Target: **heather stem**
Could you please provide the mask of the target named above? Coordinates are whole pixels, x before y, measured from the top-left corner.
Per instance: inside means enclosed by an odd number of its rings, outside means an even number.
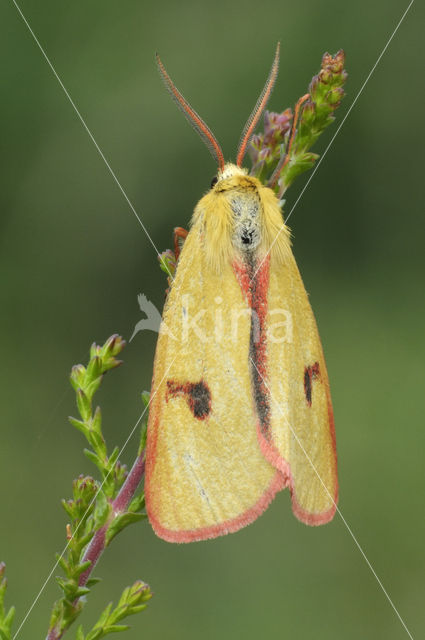
[[[135,494],[144,474],[145,466],[145,451],[143,450],[136,459],[124,483],[112,504],[113,518],[125,512],[128,506]],[[109,522],[96,532],[85,553],[82,562],[90,561],[91,565],[85,572],[81,574],[79,581],[80,587],[85,585],[99,558],[105,549],[105,541],[106,531],[111,523]]]
[[[90,565],[87,570],[80,575],[79,580],[79,587],[86,585],[86,584],[93,570],[106,547],[106,533],[113,520],[125,512],[136,493],[145,471],[145,451],[143,449],[136,459],[127,477],[116,498],[111,502],[112,510],[112,518],[96,532],[86,550],[82,562],[90,561]],[[63,636],[67,628],[60,631],[56,625],[49,631],[46,640],[60,640]],[[79,597],[72,603],[75,609],[78,607]]]

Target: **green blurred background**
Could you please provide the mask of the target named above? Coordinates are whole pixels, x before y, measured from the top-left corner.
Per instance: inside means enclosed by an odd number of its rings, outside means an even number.
[[[75,411],[67,376],[73,363],[85,361],[91,341],[101,342],[116,331],[128,339],[140,315],[136,295],[142,292],[161,308],[166,280],[158,268],[155,252],[10,0],[1,3],[1,186],[0,249],[2,396],[0,484],[1,488],[0,559],[6,560],[9,579],[8,602],[16,604],[20,622],[53,567],[54,552],[63,549],[66,519],[58,501],[69,496],[72,479],[79,473],[94,473],[82,452],[83,439],[66,421]],[[422,159],[419,56],[422,39],[419,5],[415,3],[291,217],[295,253],[317,316],[329,368],[336,419],[342,513],[415,638],[424,632],[424,381],[424,222],[419,166]],[[154,52],[158,50],[175,82],[216,133],[227,158],[233,158],[242,127],[266,78],[277,40],[282,44],[280,75],[269,108],[282,111],[304,93],[325,52],[345,48],[349,75],[346,98],[337,113],[337,122],[325,132],[315,150],[323,152],[408,4],[399,0],[321,1],[145,2],[23,0],[20,5],[159,250],[170,247],[172,227],[187,224],[196,202],[209,185],[216,168],[210,156],[166,94],[155,67]],[[137,577],[149,581],[156,594],[147,611],[134,619],[126,638],[193,639],[236,638],[399,639],[408,637],[339,516],[328,526],[308,529],[292,516],[288,492],[281,493],[260,520],[237,534],[207,542],[178,547],[157,539],[145,522],[126,531],[115,541],[97,569],[103,580],[93,591],[83,622],[86,626]],[[125,366],[106,379],[100,397],[109,444],[123,444],[141,411],[140,391],[149,388],[156,335],[143,331],[124,351]],[[44,638],[51,604],[60,592],[51,578],[19,636],[20,640]],[[304,175],[287,194],[288,210],[308,178]],[[122,457],[130,464],[136,452],[137,438],[133,438]]]

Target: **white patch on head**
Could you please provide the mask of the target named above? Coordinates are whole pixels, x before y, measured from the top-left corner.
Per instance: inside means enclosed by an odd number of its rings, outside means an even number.
[[[251,192],[249,193],[237,192],[228,197],[233,214],[234,224],[232,238],[233,245],[242,252],[255,250],[261,242],[261,225],[260,221],[261,205],[259,198]]]
[[[236,175],[247,175],[247,170],[239,167],[231,163],[227,163],[224,167],[222,171],[219,171],[217,175],[218,181],[224,180],[232,177]]]

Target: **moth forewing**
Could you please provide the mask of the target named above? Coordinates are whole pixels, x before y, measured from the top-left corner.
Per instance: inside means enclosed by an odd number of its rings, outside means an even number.
[[[146,501],[149,518],[158,535],[169,541],[186,542],[213,537],[237,530],[255,519],[267,506],[277,491],[284,486],[284,477],[263,456],[257,442],[255,413],[252,404],[249,368],[240,351],[248,352],[250,336],[250,315],[246,314],[247,304],[229,263],[223,265],[220,275],[210,268],[203,247],[202,217],[194,223],[186,239],[164,311],[164,321],[177,339],[173,340],[165,333],[159,335],[155,361],[152,387],[155,391],[149,415],[146,467]],[[216,336],[215,301],[219,294],[221,311],[227,320],[235,311],[238,315],[237,332],[224,331],[222,335]]]
[[[288,483],[291,489],[293,509],[296,516],[308,525],[321,524],[331,520],[335,512],[338,493],[334,423],[327,372],[321,344],[312,310],[295,261],[292,256],[285,265],[271,270],[268,295],[269,307],[267,321],[270,330],[276,320],[272,316],[273,312],[280,308],[284,324],[285,331],[269,337],[267,344],[268,386],[272,404],[270,431],[266,434],[259,433],[260,445],[267,459],[284,473],[288,473]]]

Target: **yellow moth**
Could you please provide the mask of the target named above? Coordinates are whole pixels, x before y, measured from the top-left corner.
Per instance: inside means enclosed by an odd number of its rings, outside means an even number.
[[[277,492],[289,486],[294,515],[306,524],[317,525],[330,521],[335,513],[338,492],[334,427],[327,372],[316,324],[291,248],[289,229],[284,223],[279,202],[273,190],[248,173],[242,166],[246,148],[272,91],[278,69],[279,45],[267,82],[242,133],[235,164],[225,163],[221,148],[209,128],[178,91],[158,57],[158,65],[165,84],[184,113],[206,143],[217,161],[218,171],[210,189],[197,204],[166,301],[156,352],[148,424],[145,489],[147,512],[153,528],[160,537],[170,542],[191,542],[234,532],[253,521],[265,510]],[[300,101],[295,112],[290,141],[294,138]]]

